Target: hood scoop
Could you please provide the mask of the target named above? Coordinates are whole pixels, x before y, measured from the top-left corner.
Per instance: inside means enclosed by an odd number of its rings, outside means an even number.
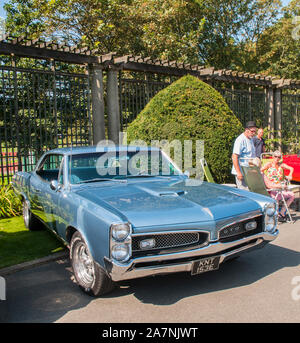
[[[158,195],[162,197],[166,197],[166,196],[168,197],[181,196],[186,194],[187,192],[182,190],[180,191],[167,191],[159,192]]]
[[[167,187],[160,187],[156,189],[152,189],[142,186],[137,186],[135,187],[143,191],[156,197],[175,197],[182,196],[188,193],[186,192],[188,191],[180,190],[169,190],[165,188]],[[168,187],[169,189],[171,188],[169,187]],[[164,188],[166,189],[163,189]]]

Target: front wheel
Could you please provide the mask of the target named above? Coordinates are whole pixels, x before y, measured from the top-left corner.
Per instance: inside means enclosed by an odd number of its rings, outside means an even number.
[[[43,227],[41,223],[32,213],[30,210],[29,203],[28,201],[24,200],[23,203],[23,218],[26,229],[27,228],[32,231],[34,231],[41,230]]]
[[[76,232],[72,237],[70,247],[70,258],[73,271],[76,280],[80,288],[86,293],[92,296],[97,296],[102,295],[111,291],[114,287],[114,283],[102,269],[96,264],[91,255],[85,242],[79,232]]]

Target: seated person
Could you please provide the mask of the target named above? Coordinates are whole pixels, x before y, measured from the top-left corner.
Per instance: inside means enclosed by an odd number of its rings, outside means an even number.
[[[272,197],[278,201],[282,200],[282,195],[286,201],[288,208],[293,201],[295,197],[293,192],[287,190],[287,186],[284,182],[284,169],[289,170],[289,175],[285,177],[289,180],[291,180],[294,169],[286,164],[281,162],[282,160],[282,154],[278,150],[273,153],[272,161],[268,163],[261,168],[261,172],[265,172],[264,175],[264,180],[269,193]],[[280,211],[278,216],[279,221],[286,221],[286,215],[285,217],[286,209],[284,205]],[[281,190],[285,190],[281,193],[276,192],[276,189]]]

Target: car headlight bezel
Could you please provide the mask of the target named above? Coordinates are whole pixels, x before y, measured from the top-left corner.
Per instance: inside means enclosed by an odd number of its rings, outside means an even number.
[[[131,258],[132,250],[132,242],[131,237],[132,231],[132,227],[130,223],[113,223],[110,227],[110,258],[118,262],[122,263],[126,262]]]
[[[115,260],[119,262],[127,262],[130,257],[130,245],[127,243],[118,243],[112,245],[111,253],[111,257]]]
[[[112,238],[117,241],[120,242],[124,241],[131,233],[131,225],[128,223],[120,223],[116,224],[111,224],[110,230]]]
[[[264,217],[265,231],[272,233],[274,232],[277,226],[277,203],[267,203],[264,208]]]

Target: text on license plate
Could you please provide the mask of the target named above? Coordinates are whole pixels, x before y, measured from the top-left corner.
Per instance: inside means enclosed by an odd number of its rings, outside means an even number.
[[[218,269],[219,267],[220,256],[216,256],[218,257],[210,257],[204,258],[194,262],[192,266],[191,274],[194,275]]]

